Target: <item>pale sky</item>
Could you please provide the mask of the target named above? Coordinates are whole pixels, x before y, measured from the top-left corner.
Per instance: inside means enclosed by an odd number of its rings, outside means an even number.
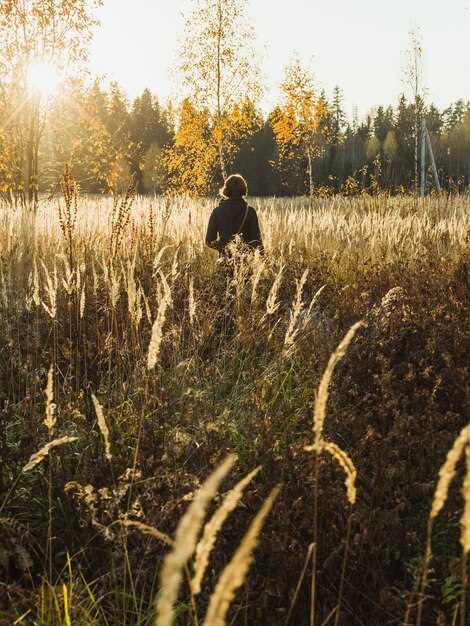
[[[395,104],[404,87],[403,71],[410,30],[419,26],[424,44],[424,75],[429,99],[442,108],[459,98],[470,99],[470,0],[249,0],[249,16],[257,34],[257,45],[262,53],[266,90],[262,108],[268,109],[274,106],[279,94],[279,86],[286,62],[295,54],[311,65],[317,82],[330,95],[336,83],[344,91],[346,113],[351,116],[356,105],[361,116],[378,105]],[[182,31],[182,11],[191,4],[191,0],[104,0],[104,5],[99,11],[100,27],[96,33],[90,54],[92,72],[117,80],[132,99],[148,86],[163,102],[176,94],[176,85],[171,72]]]

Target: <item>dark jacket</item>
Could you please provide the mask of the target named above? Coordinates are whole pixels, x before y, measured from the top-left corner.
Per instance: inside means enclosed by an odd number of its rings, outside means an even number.
[[[257,215],[254,208],[248,207],[247,216],[243,224],[247,204],[244,200],[228,199],[224,199],[220,203],[212,212],[209,221],[206,237],[206,244],[210,247],[218,250],[220,254],[224,254],[226,247],[238,233],[242,240],[252,248],[262,248],[262,240]]]

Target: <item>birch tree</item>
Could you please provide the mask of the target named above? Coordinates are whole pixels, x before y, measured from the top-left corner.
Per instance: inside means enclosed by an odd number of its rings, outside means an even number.
[[[298,59],[294,59],[286,68],[284,81],[281,86],[284,101],[274,124],[274,130],[276,138],[282,152],[286,155],[292,148],[297,147],[301,149],[306,159],[309,185],[309,193],[312,197],[314,187],[313,172],[313,161],[321,152],[324,141],[322,129],[322,123],[327,113],[327,104],[324,97],[318,95],[310,71],[302,66]]]
[[[45,123],[47,105],[39,88],[32,88],[31,79],[37,80],[36,74],[42,72],[45,83],[52,77],[52,73],[67,69],[86,58],[87,47],[92,35],[92,28],[96,23],[93,17],[93,9],[101,4],[101,0],[0,0],[0,97],[11,106],[7,131],[17,137],[17,145],[21,146],[21,153],[16,160],[22,182],[20,191],[25,202],[34,207],[37,203],[39,146]]]
[[[180,62],[178,68],[183,78],[185,97],[190,99],[198,109],[207,109],[212,123],[212,138],[217,149],[221,175],[225,178],[227,174],[227,153],[230,148],[230,113],[238,102],[248,99],[256,103],[261,93],[259,65],[254,47],[254,31],[248,20],[246,9],[246,0],[194,0],[192,11],[186,16],[184,38],[180,51]]]
[[[423,79],[423,50],[421,34],[417,31],[410,31],[410,44],[407,53],[407,63],[405,69],[405,79],[412,98],[414,109],[414,184],[415,194],[418,195],[419,175],[418,155],[420,119],[424,106],[425,89]]]

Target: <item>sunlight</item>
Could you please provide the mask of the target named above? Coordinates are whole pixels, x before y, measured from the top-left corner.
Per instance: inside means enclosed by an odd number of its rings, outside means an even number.
[[[26,78],[28,89],[46,97],[51,96],[57,89],[61,79],[60,73],[56,66],[42,59],[35,59],[29,64]]]

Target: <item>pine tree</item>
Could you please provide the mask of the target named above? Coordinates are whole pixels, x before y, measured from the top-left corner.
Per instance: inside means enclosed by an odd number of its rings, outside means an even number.
[[[332,132],[331,141],[334,145],[338,145],[340,142],[346,121],[346,116],[343,109],[343,95],[339,86],[336,86],[333,91],[333,96],[331,104],[332,122]]]
[[[157,145],[160,149],[166,148],[172,140],[172,132],[167,115],[149,89],[145,89],[141,96],[137,97],[133,103],[129,121],[130,133],[130,158],[131,170],[136,182],[139,191],[144,192],[143,170],[146,153],[152,146],[154,151]]]
[[[112,82],[110,86],[109,103],[107,122],[107,126],[112,138],[113,143],[116,149],[120,154],[127,155],[130,141],[130,119],[128,102],[117,82]]]
[[[412,174],[414,161],[414,139],[415,121],[414,106],[408,104],[404,95],[401,95],[395,119],[395,128],[398,145],[397,160],[399,164],[398,173],[400,184],[409,187],[415,179]]]
[[[385,109],[381,105],[377,110],[374,120],[374,132],[376,136],[379,140],[381,144],[383,144],[389,132],[393,128],[394,122],[393,115],[393,111],[392,107],[387,107],[389,108]]]

